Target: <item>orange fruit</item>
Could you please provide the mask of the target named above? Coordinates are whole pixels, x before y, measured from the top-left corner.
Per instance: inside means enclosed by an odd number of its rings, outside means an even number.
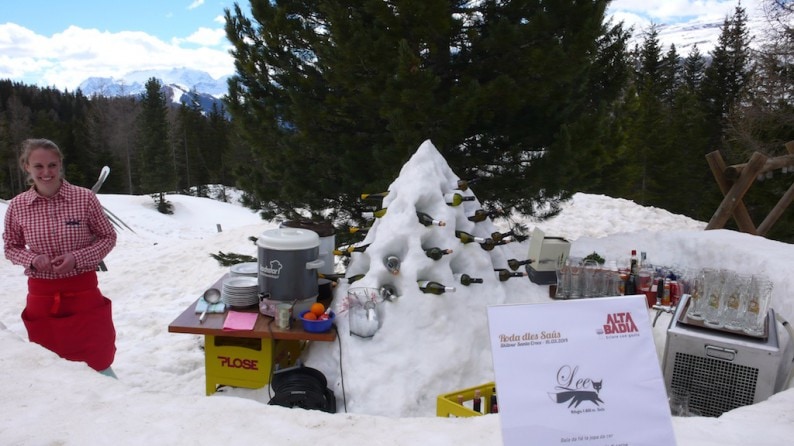
[[[319,317],[321,315],[325,312],[325,308],[323,304],[318,302],[317,303],[313,303],[310,308],[310,312],[314,315]]]
[[[310,311],[303,315],[303,318],[307,320],[317,320],[317,316],[313,313]]]

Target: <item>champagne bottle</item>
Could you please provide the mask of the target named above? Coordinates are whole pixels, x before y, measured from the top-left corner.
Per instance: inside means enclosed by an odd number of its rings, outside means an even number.
[[[391,273],[395,275],[399,274],[401,263],[401,261],[399,257],[395,255],[387,255],[384,259],[384,264],[387,270]]]
[[[387,208],[382,208],[372,211],[365,211],[360,214],[364,218],[379,218],[383,217],[386,213],[387,212]]]
[[[340,247],[334,250],[333,253],[335,255],[350,257],[353,252],[364,252],[370,244],[363,245],[355,246],[351,245],[346,247]]]
[[[479,283],[483,283],[483,279],[481,278],[474,278],[469,275],[464,273],[460,275],[459,280],[460,283],[465,286],[470,286],[468,285]]]
[[[445,255],[451,254],[454,251],[451,249],[442,249],[437,247],[433,247],[425,250],[425,254],[429,257],[434,260],[439,260]]]
[[[434,219],[434,218],[427,214],[423,212],[418,211],[416,212],[419,222],[425,226],[435,225],[440,226],[444,226],[447,224],[443,221]]]
[[[388,301],[392,301],[396,300],[399,296],[397,290],[395,286],[391,284],[383,284],[380,288],[380,292],[383,299]]]
[[[533,260],[532,259],[528,259],[520,261],[516,259],[512,258],[507,261],[508,266],[511,270],[516,271],[520,266],[529,264],[533,262]]]
[[[324,279],[329,280],[333,282],[337,282],[341,280],[346,279],[348,283],[353,283],[365,277],[365,274],[358,274],[348,277],[343,274],[329,273],[328,274],[324,273],[318,273],[318,277]]]
[[[497,273],[498,279],[501,281],[506,281],[514,277],[523,277],[528,274],[524,272],[512,272],[506,269],[494,269]]]
[[[476,197],[472,196],[464,196],[458,193],[447,193],[449,194],[444,194],[444,198],[446,202],[449,206],[458,206],[465,201],[474,201]]]
[[[474,242],[481,243],[487,242],[485,238],[479,237],[474,236],[470,233],[459,230],[455,230],[455,236],[459,238],[462,243],[466,244]]]
[[[483,241],[480,245],[483,250],[489,251],[493,250],[495,246],[502,244],[504,243],[500,242],[495,242],[492,238],[488,238]]]
[[[419,280],[417,283],[420,290],[424,293],[440,295],[449,292],[455,292],[455,287],[446,286],[438,282],[432,281],[423,280]]]
[[[478,223],[482,221],[485,221],[485,219],[492,216],[492,213],[487,211],[484,209],[477,209],[474,213],[474,214],[467,217],[470,221],[474,221],[472,222]]]
[[[352,226],[348,228],[348,232],[352,234],[366,234],[371,228],[371,226],[367,227],[360,227]]]
[[[502,233],[503,232],[494,232],[491,234],[491,238],[495,241],[497,242],[501,241],[505,237],[513,236],[514,234],[513,230],[510,230],[510,231]]]
[[[390,191],[383,191],[385,192],[373,193],[365,193],[360,195],[361,200],[362,199],[371,199],[382,198],[388,195]]]
[[[473,184],[479,181],[479,180],[480,179],[475,177],[467,180],[459,179],[456,184],[456,189],[458,190],[465,191]]]

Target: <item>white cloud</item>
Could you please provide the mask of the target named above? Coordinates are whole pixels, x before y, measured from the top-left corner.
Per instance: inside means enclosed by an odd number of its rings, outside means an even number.
[[[0,25],[0,77],[31,84],[73,90],[83,81],[92,76],[107,77],[121,77],[131,71],[151,69],[168,69],[179,66],[202,70],[217,78],[234,72],[233,60],[223,39],[223,30],[201,29],[184,40],[178,40],[167,43],[146,33],[129,31],[114,33],[72,26],[62,32],[49,37],[39,35],[23,27],[10,23]],[[190,43],[185,47],[182,43]]]
[[[203,4],[204,4],[204,0],[195,0],[186,8],[189,10],[195,9]]]
[[[734,0],[616,0],[609,5],[608,14],[629,13],[644,17],[648,20],[658,24],[666,24],[679,22],[683,19],[700,21],[709,20],[718,20],[732,15],[739,2]],[[751,17],[761,14],[761,5],[764,0],[742,0],[741,5]]]

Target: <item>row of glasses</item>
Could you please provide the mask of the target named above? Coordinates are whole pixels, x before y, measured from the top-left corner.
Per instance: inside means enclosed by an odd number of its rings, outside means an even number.
[[[765,322],[771,300],[774,283],[765,274],[742,274],[726,269],[704,268],[692,276],[692,284],[690,292],[690,302],[686,315],[690,319],[700,321],[706,326],[714,328],[723,328],[736,331],[741,331],[754,336],[764,335]]]
[[[562,299],[576,299],[586,297],[600,297],[621,294],[622,281],[617,268],[606,268],[593,260],[585,260],[579,257],[559,258],[556,268],[557,285],[555,298]]]

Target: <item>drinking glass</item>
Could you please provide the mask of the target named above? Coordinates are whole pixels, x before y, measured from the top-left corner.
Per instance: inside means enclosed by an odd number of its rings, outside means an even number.
[[[582,281],[583,270],[582,259],[577,257],[569,257],[567,261],[570,277],[569,298],[574,299],[582,297]]]
[[[639,270],[638,277],[638,288],[637,293],[641,293],[645,294],[646,298],[646,302],[649,308],[653,306],[656,302],[656,296],[652,293],[653,273],[653,268],[649,267],[644,267]]]
[[[723,324],[720,318],[720,314],[722,291],[725,280],[729,275],[728,270],[708,270],[706,278],[707,286],[705,295],[706,301],[704,304],[704,324],[711,327],[717,328],[721,328]]]
[[[596,275],[599,268],[598,263],[592,260],[588,260],[583,263],[582,270],[582,280],[583,282],[582,297],[596,297],[598,294],[596,288]]]
[[[760,274],[752,277],[745,309],[744,316],[743,332],[755,336],[763,336],[765,329],[765,324],[768,310],[770,305],[772,292],[774,284],[767,276]]]
[[[556,264],[556,270],[557,285],[555,297],[558,299],[568,299],[570,292],[570,271],[565,259],[560,258]]]
[[[723,323],[725,328],[732,330],[741,330],[743,327],[742,313],[743,307],[743,303],[747,301],[751,278],[749,275],[737,274],[727,278],[723,289],[722,298],[721,313],[720,318]]]
[[[702,269],[694,273],[691,279],[691,286],[689,290],[690,297],[686,315],[687,318],[695,320],[703,320],[704,316],[704,305],[706,301],[706,269]]]

